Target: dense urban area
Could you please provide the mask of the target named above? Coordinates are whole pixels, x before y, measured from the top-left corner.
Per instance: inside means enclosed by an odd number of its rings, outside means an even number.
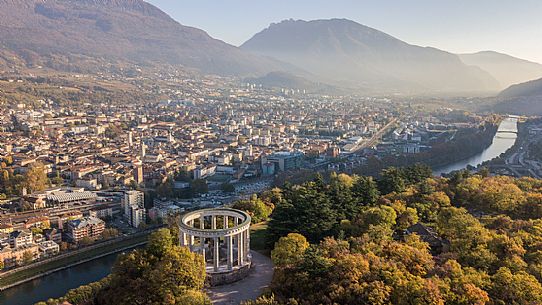
[[[234,45],[176,20],[181,4],[171,0],[161,11],[158,0],[0,0],[0,305],[542,305],[542,78],[542,64],[497,52],[459,53],[413,44],[349,19],[281,20],[261,30],[246,25],[242,35],[253,30],[253,37]],[[442,39],[426,42],[445,45],[444,24],[467,22],[452,13],[468,9],[481,25],[478,6],[464,3],[452,10],[396,2],[388,17],[374,14],[385,25],[397,11],[415,23],[422,25],[421,11],[447,22],[414,29],[438,33]],[[223,20],[234,10],[263,22],[280,1],[230,1],[226,10],[215,1],[199,25],[211,21],[225,28],[239,26]],[[322,7],[331,8],[332,2],[297,0],[283,13],[295,16]],[[371,11],[368,2],[335,0],[333,4],[345,15]],[[196,15],[207,1],[182,2],[182,12]],[[450,47],[477,36],[477,31],[462,31]],[[502,23],[518,17],[495,1],[495,12],[507,13]],[[518,21],[522,33],[535,26]],[[501,40],[514,31],[498,31]],[[270,10],[254,10],[265,2]]]
[[[0,124],[0,157],[1,161],[0,192],[2,211],[0,216],[1,248],[1,266],[5,274],[0,281],[6,287],[31,279],[55,267],[61,268],[100,255],[141,245],[148,234],[175,221],[175,216],[196,209],[228,205],[251,212],[255,223],[267,220],[274,206],[280,207],[280,201],[261,200],[253,196],[285,183],[305,183],[321,174],[327,177],[333,172],[382,177],[382,171],[391,166],[403,167],[424,162],[431,177],[431,168],[436,169],[478,154],[491,145],[495,136],[504,135],[498,128],[504,117],[489,114],[479,115],[449,108],[424,107],[414,101],[397,98],[366,98],[355,96],[331,96],[307,93],[300,90],[264,88],[258,84],[240,83],[221,78],[177,79],[177,89],[154,87],[155,95],[166,97],[154,103],[89,103],[69,104],[53,97],[36,100],[31,103],[5,103]],[[495,159],[475,170],[519,176],[529,175],[538,178],[539,164],[532,149],[538,142],[534,140],[540,129],[537,121],[521,118],[520,139],[528,137],[528,142]],[[357,207],[351,206],[352,211],[335,216],[331,212],[326,216],[351,221]],[[414,208],[404,206],[411,219],[408,228],[417,218]],[[384,194],[403,192],[383,183]],[[33,83],[28,79],[7,79],[8,83]],[[346,231],[334,227],[332,236],[344,236]],[[319,229],[315,227],[304,236],[310,238]],[[266,240],[262,249],[272,248],[273,243]],[[287,226],[291,232],[304,232]],[[319,242],[321,237],[309,240]]]
[[[0,119],[0,152],[1,164],[0,195],[2,199],[1,230],[5,237],[1,251],[3,267],[8,269],[119,236],[131,234],[159,224],[168,216],[199,207],[221,205],[269,189],[277,179],[303,170],[348,172],[379,171],[388,165],[405,165],[423,160],[432,165],[443,165],[479,152],[490,144],[498,118],[473,115],[447,109],[429,112],[415,108],[401,100],[306,94],[299,90],[275,90],[259,88],[258,84],[246,84],[220,89],[217,82],[198,82],[189,79],[187,88],[181,86],[175,91],[154,88],[171,98],[148,104],[89,104],[66,106],[52,98],[37,100],[32,104],[22,103],[1,110],[6,114]],[[458,152],[448,147],[462,143],[472,145],[469,137],[480,137],[479,145]],[[26,82],[19,78],[7,81]]]

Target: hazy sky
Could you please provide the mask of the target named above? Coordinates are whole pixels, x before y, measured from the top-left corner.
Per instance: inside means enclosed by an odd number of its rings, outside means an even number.
[[[494,50],[542,63],[542,0],[146,0],[161,8],[182,24],[201,28],[214,37],[238,46],[271,23],[291,18],[305,20],[335,18],[347,18],[385,32],[412,44],[437,47],[452,52],[474,52],[482,50]]]

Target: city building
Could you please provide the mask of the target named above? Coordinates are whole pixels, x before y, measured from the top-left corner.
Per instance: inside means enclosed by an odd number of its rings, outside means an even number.
[[[127,211],[127,207],[130,206],[138,206],[143,208],[144,206],[144,192],[139,191],[135,190],[131,190],[133,191],[128,191],[124,193],[124,198],[123,203],[125,207],[125,211]],[[127,212],[124,214],[128,214]]]
[[[141,224],[146,222],[146,211],[144,205],[144,193],[140,191],[134,190],[125,192],[124,199],[124,217],[132,227],[137,228],[141,226]]]
[[[14,229],[13,225],[6,223],[4,224],[0,224],[0,233],[7,234],[8,234],[14,231]]]
[[[46,207],[46,194],[30,194],[32,195],[27,195],[22,197],[21,200],[21,204],[20,202],[21,207],[29,207],[34,210],[43,209]]]
[[[208,165],[204,166],[199,166],[194,169],[193,174],[195,180],[202,179],[206,178],[215,174],[217,166],[215,165]]]
[[[19,248],[33,243],[33,235],[31,231],[27,230],[18,230],[10,233],[9,238],[9,244],[11,248]]]
[[[83,238],[88,237],[94,239],[100,237],[105,228],[105,222],[101,219],[89,216],[81,219],[73,220],[67,222],[66,229],[66,233],[69,240],[75,243],[80,242]]]
[[[137,206],[131,206],[129,207],[130,211],[130,216],[128,220],[130,225],[135,228],[139,228],[142,224],[145,224],[146,220],[146,210]]]
[[[39,248],[39,257],[42,258],[52,257],[60,252],[60,248],[58,244],[55,242],[51,240],[46,240],[48,241],[44,241],[37,244]]]
[[[89,216],[98,218],[103,219],[109,219],[113,217],[113,208],[106,206],[104,207],[97,207],[90,210],[89,211]]]
[[[88,191],[84,191],[84,189],[71,189],[69,190],[61,190],[48,192],[46,196],[47,201],[47,205],[51,207],[60,206],[68,206],[88,204],[92,204],[96,203],[97,197],[96,193]]]
[[[21,247],[13,248],[8,245],[4,245],[0,246],[0,262],[4,262],[3,263],[5,267],[10,267],[23,264],[25,259],[29,258],[29,262],[33,261],[39,258],[39,247],[35,244],[29,244]]]
[[[60,243],[62,240],[62,234],[60,230],[55,228],[50,228],[52,229],[47,229],[43,230],[43,236],[44,236],[46,240],[50,240],[55,242],[56,243]]]
[[[285,171],[297,169],[301,168],[302,163],[304,154],[300,152],[279,152],[266,156],[262,157],[262,165],[269,163],[275,164],[275,171]]]

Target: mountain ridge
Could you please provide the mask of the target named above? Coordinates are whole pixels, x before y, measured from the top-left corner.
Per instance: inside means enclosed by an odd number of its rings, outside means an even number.
[[[235,47],[208,35],[205,31],[180,24],[167,14],[151,4],[141,0],[0,0],[0,40],[7,51],[15,52],[30,66],[51,66],[55,68],[73,65],[77,71],[77,61],[79,57],[90,58],[98,63],[102,61],[126,61],[142,64],[163,64],[178,65],[199,70],[204,73],[235,76],[242,75],[249,76],[262,74],[291,67],[275,60],[247,53]]]
[[[502,91],[497,97],[504,98],[509,98],[524,97],[528,98],[535,97],[542,97],[542,78],[530,81],[519,84],[513,85]]]
[[[458,54],[462,61],[469,65],[473,65],[481,68],[489,73],[498,80],[501,85],[502,89],[507,88],[512,85],[522,83],[530,80],[534,80],[542,77],[542,64],[511,56],[511,55],[493,51],[481,51],[481,52],[466,54]]]
[[[374,86],[389,89],[402,90],[415,88],[416,91],[477,91],[489,91],[496,90],[498,84],[488,73],[478,68],[465,65],[457,55],[430,47],[422,47],[409,44],[390,35],[347,19],[307,20],[287,20],[273,24],[255,35],[241,46],[241,49],[258,54],[276,58],[281,61],[292,63],[314,74],[322,76],[324,80],[354,83],[359,86]]]

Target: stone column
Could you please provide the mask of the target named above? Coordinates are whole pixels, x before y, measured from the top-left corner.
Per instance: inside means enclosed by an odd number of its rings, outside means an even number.
[[[186,246],[186,234],[184,232],[180,232],[180,245],[182,246]]]
[[[244,242],[244,256],[246,261],[248,261],[248,257],[250,250],[250,233],[248,228],[244,233],[245,233]]]
[[[206,262],[205,245],[205,239],[202,235],[201,237],[200,235],[199,240],[200,238],[201,253],[203,257],[204,263]]]
[[[224,223],[223,228],[226,229],[228,228],[229,224],[229,217],[226,215],[224,215]]]
[[[203,215],[201,216],[200,217],[200,229],[205,229],[205,220]]]
[[[233,270],[233,260],[234,262],[233,255],[233,236],[228,236],[226,237],[227,247],[227,266],[229,271]]]
[[[219,239],[218,237],[214,237],[214,245],[213,262],[214,270],[215,272],[219,270],[220,261],[219,254]]]
[[[195,236],[191,235],[189,237],[189,247],[191,251],[193,251],[194,241],[194,237]]]
[[[241,266],[243,265],[244,261],[244,255],[243,242],[244,244],[243,238],[243,234],[242,232],[238,234],[237,233],[237,237],[238,259],[238,265]]]
[[[211,217],[211,228],[212,230],[216,230],[216,223],[217,225],[216,217],[217,216],[213,215]]]

